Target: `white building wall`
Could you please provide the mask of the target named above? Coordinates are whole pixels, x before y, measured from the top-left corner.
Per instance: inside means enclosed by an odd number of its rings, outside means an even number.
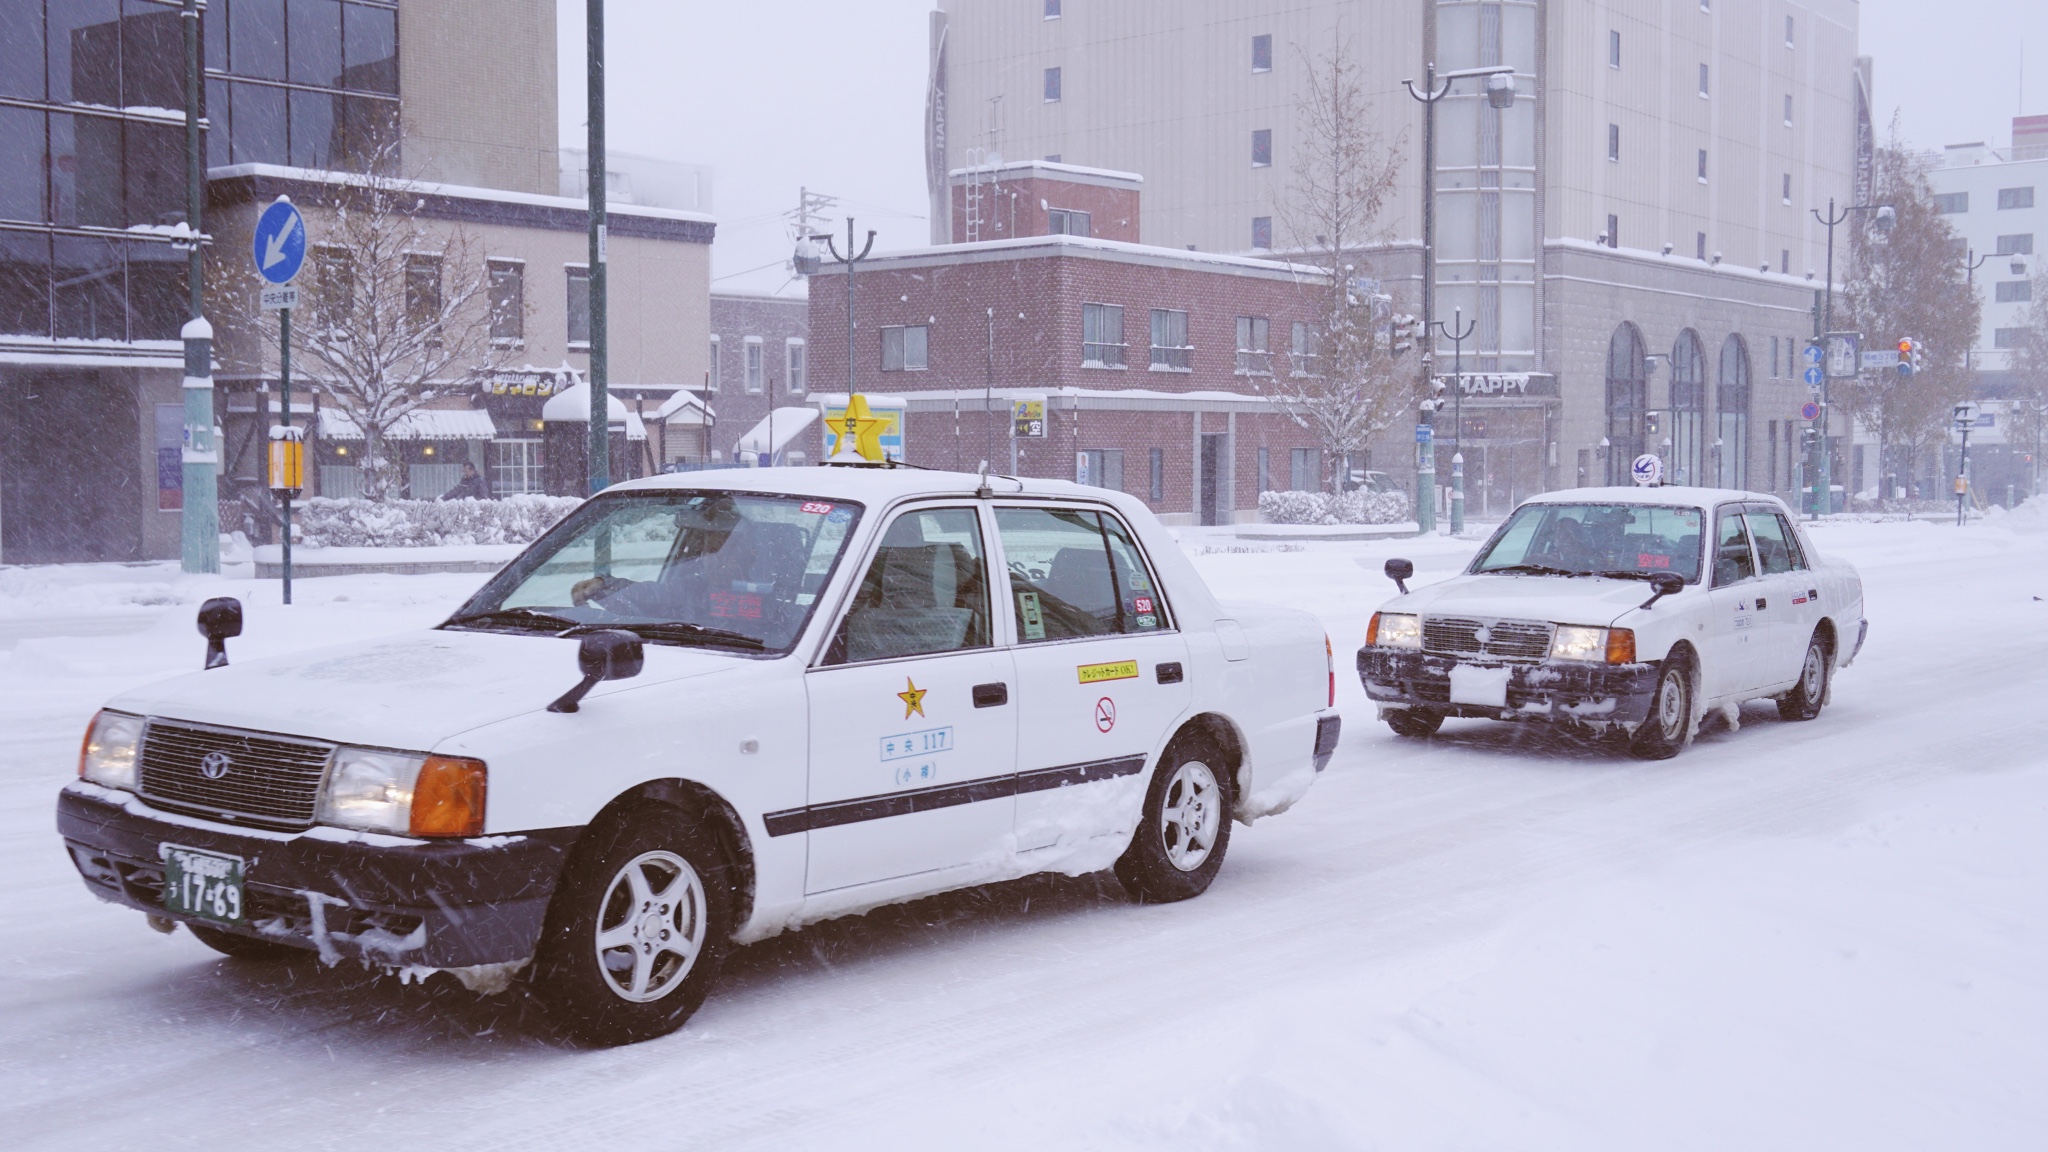
[[[1928,174],[1937,194],[1967,194],[1968,210],[1949,213],[1945,219],[1960,234],[1969,252],[1990,258],[1977,268],[1974,279],[1983,303],[1981,329],[1977,343],[1978,367],[1989,372],[2010,369],[2010,353],[1997,345],[2011,340],[2025,323],[2028,301],[1998,302],[1999,285],[2029,281],[2042,270],[2040,253],[2048,249],[2048,159],[2010,162],[1982,146],[1962,146],[1949,149],[1943,164]],[[1999,208],[2001,190],[2032,189],[2033,208]],[[2032,249],[2033,256],[2013,249]],[[2008,330],[2002,341],[1999,330]]]

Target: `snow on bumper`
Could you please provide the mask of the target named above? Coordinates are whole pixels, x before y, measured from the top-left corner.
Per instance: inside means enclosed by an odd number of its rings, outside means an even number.
[[[304,836],[252,835],[178,817],[156,819],[122,793],[98,794],[75,785],[60,793],[56,825],[82,878],[100,898],[162,917],[163,868],[158,847],[165,843],[244,859],[247,927],[215,923],[213,928],[317,951],[330,963],[343,957],[396,966],[459,968],[524,960],[534,951],[550,896],[577,829],[558,829],[480,842],[450,841],[378,844]]]
[[[1505,664],[1508,674],[1505,708],[1451,703],[1451,671],[1461,663],[1458,658],[1417,651],[1367,647],[1357,651],[1357,668],[1368,698],[1382,705],[1431,708],[1453,716],[1511,719],[1545,719],[1569,723],[1637,725],[1647,717],[1656,687],[1657,665],[1644,663],[1612,665],[1559,661]]]

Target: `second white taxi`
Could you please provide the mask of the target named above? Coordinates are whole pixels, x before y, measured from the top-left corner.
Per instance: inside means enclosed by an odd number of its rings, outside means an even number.
[[[1821,556],[1783,503],[1768,495],[1720,489],[1644,487],[1565,490],[1522,503],[1483,546],[1463,574],[1410,592],[1411,563],[1394,559],[1386,568],[1403,592],[1373,615],[1356,664],[1366,692],[1396,734],[1417,738],[1435,735],[1446,716],[1545,721],[1626,738],[1637,756],[1670,758],[1692,741],[1703,718],[1717,711],[1732,715],[1744,701],[1771,697],[1786,720],[1814,719],[1829,698],[1834,671],[1851,663],[1867,635],[1860,579],[1851,565]]]

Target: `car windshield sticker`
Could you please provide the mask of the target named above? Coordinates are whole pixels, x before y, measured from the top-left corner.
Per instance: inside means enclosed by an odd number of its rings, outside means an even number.
[[[953,750],[954,745],[954,728],[944,727],[880,737],[880,759],[885,762]]]
[[[929,690],[917,688],[912,680],[906,677],[906,690],[895,695],[904,703],[905,709],[904,718],[908,719],[912,715],[924,716],[925,712],[922,703]]]
[[[1637,567],[1642,568],[1668,569],[1671,565],[1672,558],[1668,555],[1664,555],[1649,553],[1639,553],[1637,557]]]
[[[1139,663],[1133,659],[1123,661],[1082,665],[1077,668],[1079,684],[1089,684],[1126,679],[1138,678],[1139,673]]]
[[[1102,697],[1096,703],[1094,713],[1095,724],[1099,731],[1106,734],[1114,728],[1116,721],[1116,707],[1112,698]]]
[[[757,620],[762,618],[763,600],[761,595],[749,592],[725,592],[713,591],[709,594],[710,602],[710,615],[715,618]]]
[[[1029,640],[1041,640],[1045,638],[1045,627],[1038,592],[1024,591],[1018,594],[1021,623],[1024,639]]]
[[[827,502],[806,502],[801,505],[800,512],[807,514],[826,514],[832,512],[834,505]]]

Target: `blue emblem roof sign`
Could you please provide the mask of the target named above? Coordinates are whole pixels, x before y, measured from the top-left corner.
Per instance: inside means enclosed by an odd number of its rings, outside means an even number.
[[[305,259],[307,240],[303,218],[287,197],[281,196],[264,210],[253,232],[252,254],[256,270],[266,283],[276,285],[287,285],[298,275]]]
[[[1656,486],[1661,482],[1663,474],[1663,466],[1660,458],[1653,454],[1643,454],[1635,458],[1631,465],[1631,476],[1637,486]]]

